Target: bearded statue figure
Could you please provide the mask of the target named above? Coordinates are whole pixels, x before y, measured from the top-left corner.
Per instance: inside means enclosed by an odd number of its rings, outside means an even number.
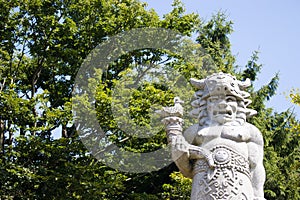
[[[172,154],[173,159],[183,175],[193,179],[191,196],[191,200],[260,200],[264,199],[263,187],[265,179],[265,172],[263,164],[263,140],[262,135],[258,129],[253,125],[246,122],[246,118],[250,117],[257,112],[247,107],[251,102],[249,93],[243,90],[251,84],[249,79],[243,82],[238,80],[234,76],[222,73],[215,73],[205,79],[199,80],[191,79],[191,83],[198,90],[195,94],[195,98],[192,102],[193,109],[190,114],[194,116],[198,119],[198,123],[191,126],[182,133],[182,120],[179,116],[173,117],[169,117],[164,119],[169,140],[173,147]]]

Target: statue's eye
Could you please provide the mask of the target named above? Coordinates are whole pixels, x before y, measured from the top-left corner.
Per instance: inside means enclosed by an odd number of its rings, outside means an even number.
[[[232,96],[228,96],[227,98],[226,96],[226,101],[229,102],[236,102],[236,98]]]
[[[218,97],[211,97],[210,99],[209,97],[209,102],[216,102],[218,99]]]

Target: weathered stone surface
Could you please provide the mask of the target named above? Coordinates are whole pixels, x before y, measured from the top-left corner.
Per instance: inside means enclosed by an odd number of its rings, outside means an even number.
[[[243,82],[228,74],[220,73],[216,73],[202,80],[191,79],[191,83],[199,90],[195,93],[195,99],[192,103],[194,109],[189,113],[198,119],[198,123],[193,125],[182,133],[182,127],[183,121],[180,115],[177,114],[165,116],[163,122],[165,125],[169,141],[172,145],[173,149],[172,154],[175,162],[180,170],[185,176],[193,179],[191,196],[191,200],[213,200],[218,199],[227,200],[253,200],[264,199],[263,187],[265,179],[265,173],[263,165],[263,139],[259,130],[254,126],[246,122],[246,118],[257,113],[247,107],[251,102],[249,93],[243,90],[251,84],[249,80]]]

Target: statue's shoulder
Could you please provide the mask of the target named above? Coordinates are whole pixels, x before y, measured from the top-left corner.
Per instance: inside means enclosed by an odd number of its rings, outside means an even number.
[[[200,128],[199,124],[195,124],[193,125],[192,125],[185,130],[183,134],[183,135],[188,142],[191,143],[194,141],[195,137],[196,136],[198,131]]]
[[[251,124],[247,122],[244,125],[247,130],[249,130],[251,143],[252,142],[256,143],[260,145],[263,145],[263,138],[262,134],[258,128],[252,124]]]
[[[254,125],[250,123],[246,122],[245,122],[243,126],[249,130],[254,133],[259,133],[260,135],[260,132],[258,128]]]

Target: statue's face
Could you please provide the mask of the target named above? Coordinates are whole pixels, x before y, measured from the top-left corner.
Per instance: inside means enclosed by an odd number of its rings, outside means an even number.
[[[235,121],[236,117],[237,109],[238,106],[236,97],[228,95],[217,95],[213,96],[210,96],[207,100],[207,106],[208,116],[212,123],[225,124],[225,123]]]

